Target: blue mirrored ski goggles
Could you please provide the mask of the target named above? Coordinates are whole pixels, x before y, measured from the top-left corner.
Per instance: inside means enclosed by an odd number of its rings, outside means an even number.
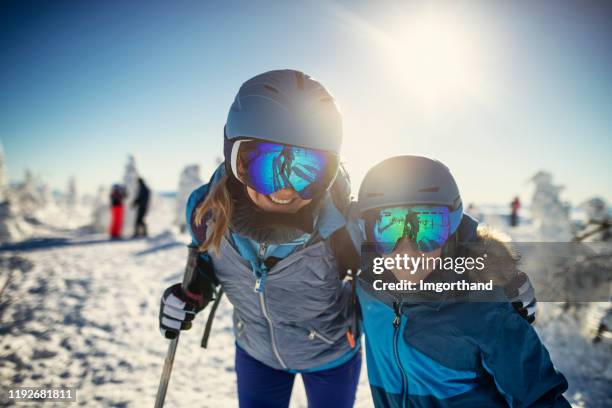
[[[385,254],[393,252],[402,238],[408,239],[415,245],[416,249],[422,252],[430,252],[443,246],[451,235],[451,225],[458,225],[458,221],[453,219],[462,215],[462,211],[451,212],[448,207],[420,205],[407,207],[391,207],[371,212],[365,216],[366,237],[375,245],[375,249],[378,253]]]
[[[283,189],[292,189],[303,199],[311,199],[327,190],[335,179],[338,167],[338,156],[329,152],[256,140],[238,140],[232,145],[231,167],[234,174],[239,180],[261,194],[269,195]]]

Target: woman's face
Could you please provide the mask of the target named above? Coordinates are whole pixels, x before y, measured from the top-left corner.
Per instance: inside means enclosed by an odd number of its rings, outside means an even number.
[[[266,212],[289,213],[295,213],[310,203],[313,199],[306,200],[302,199],[293,189],[283,189],[269,195],[262,194],[247,186],[247,192],[253,203]]]

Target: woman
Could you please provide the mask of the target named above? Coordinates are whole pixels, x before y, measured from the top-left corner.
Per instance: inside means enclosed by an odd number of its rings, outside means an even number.
[[[222,286],[234,308],[234,331],[236,339],[236,368],[240,407],[288,407],[295,373],[302,374],[310,407],[349,407],[353,405],[360,371],[361,355],[351,323],[350,291],[342,281],[344,267],[337,262],[335,250],[343,237],[347,238],[343,210],[348,200],[348,181],[340,171],[338,158],[342,137],[341,117],[332,97],[320,83],[299,71],[283,70],[269,72],[256,76],[242,85],[230,109],[224,132],[224,163],[217,169],[209,183],[195,190],[187,202],[187,222],[193,239],[190,259],[184,283],[171,286],[163,293],[160,314],[160,328],[165,337],[173,338],[180,329],[188,329],[194,316],[213,298],[218,285]]]
[[[516,270],[516,258],[504,244],[475,228],[475,222],[463,213],[462,201],[455,180],[447,168],[441,162],[418,156],[399,156],[383,161],[368,172],[360,187],[358,208],[366,243],[361,249],[365,268],[360,276],[358,291],[366,337],[368,376],[376,407],[532,407],[570,407],[562,394],[567,388],[567,381],[554,367],[546,350],[525,316],[518,315],[508,301],[505,293],[486,287],[485,281],[503,287]],[[429,288],[454,288],[438,291]]]

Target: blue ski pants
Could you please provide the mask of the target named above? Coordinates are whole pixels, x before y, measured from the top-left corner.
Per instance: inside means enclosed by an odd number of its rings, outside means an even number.
[[[293,385],[296,373],[274,369],[254,359],[239,347],[236,347],[235,365],[237,376],[238,399],[240,408],[288,408]],[[336,367],[330,369],[305,373],[301,373],[306,392],[309,408],[350,408],[354,405],[362,362],[361,351],[357,351],[350,360]]]

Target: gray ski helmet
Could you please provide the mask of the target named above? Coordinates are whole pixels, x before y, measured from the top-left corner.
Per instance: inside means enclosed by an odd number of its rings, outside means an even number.
[[[458,188],[454,178],[447,167],[439,161],[420,156],[404,155],[386,159],[369,170],[361,184],[358,196],[358,205],[359,213],[363,216],[367,211],[383,207],[413,205],[436,205],[447,206],[455,216],[451,217],[451,233],[457,229],[463,212],[462,202]]]
[[[243,138],[261,139],[278,143],[323,150],[339,154],[343,135],[341,115],[331,95],[320,83],[304,73],[294,70],[274,70],[256,76],[242,84],[229,111],[225,128],[225,137],[227,141]]]

